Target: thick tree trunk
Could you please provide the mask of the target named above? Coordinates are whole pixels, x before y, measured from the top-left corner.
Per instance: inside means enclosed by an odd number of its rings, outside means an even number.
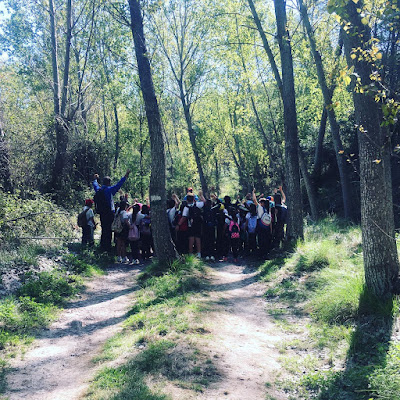
[[[148,124],[150,137],[152,166],[151,170],[150,191],[151,212],[154,244],[157,259],[163,264],[168,264],[178,257],[176,250],[171,238],[167,217],[165,210],[166,200],[166,178],[165,155],[164,140],[162,130],[161,118],[152,78],[150,64],[145,42],[140,4],[138,0],[129,0],[131,23],[131,29],[133,36],[141,88],[143,96]]]
[[[391,187],[390,158],[390,140],[385,129],[381,127],[381,115],[380,104],[374,100],[375,92],[360,92],[356,82],[353,96],[358,133],[360,168],[361,205],[361,219],[365,275],[367,287],[377,296],[384,299],[391,295],[399,273],[399,262],[394,231],[394,219]],[[349,66],[354,66],[354,72],[360,80],[359,84],[364,88],[374,87],[375,83],[370,78],[373,70],[370,64],[357,54],[360,50],[369,52],[371,48],[371,36],[369,26],[362,23],[362,18],[356,9],[364,10],[362,0],[356,4],[351,0],[347,2],[345,9],[346,13],[345,20],[350,23],[350,28],[344,35],[344,41],[346,56]],[[350,56],[352,51],[357,55],[353,60]]]
[[[352,205],[351,188],[349,176],[350,176],[346,157],[340,152],[344,149],[340,135],[340,129],[332,103],[332,92],[328,87],[322,62],[321,56],[317,49],[313,31],[308,17],[308,13],[307,9],[303,3],[303,0],[299,0],[300,7],[300,11],[304,25],[306,29],[310,44],[311,50],[316,66],[319,83],[323,94],[324,100],[328,115],[335,152],[340,178],[344,212],[344,217],[351,220],[354,219],[354,214]]]
[[[280,49],[282,70],[282,83],[284,111],[285,141],[286,178],[288,207],[289,211],[288,216],[288,221],[287,236],[289,240],[303,237],[303,214],[301,197],[300,178],[298,149],[299,149],[296,107],[295,100],[295,93],[293,69],[293,63],[291,50],[290,39],[287,29],[286,4],[284,0],[274,0],[277,26],[277,37]]]

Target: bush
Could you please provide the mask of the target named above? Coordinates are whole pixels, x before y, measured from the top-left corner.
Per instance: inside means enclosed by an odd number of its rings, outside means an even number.
[[[52,272],[53,273],[43,272],[35,276],[35,275],[30,274],[26,283],[18,290],[17,295],[20,296],[28,296],[39,303],[60,305],[64,303],[67,298],[79,292],[81,280],[75,275],[64,276],[60,273]]]

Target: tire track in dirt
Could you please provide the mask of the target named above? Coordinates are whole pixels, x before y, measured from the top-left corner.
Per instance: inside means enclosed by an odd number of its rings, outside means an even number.
[[[102,345],[119,331],[131,304],[134,292],[137,288],[135,279],[140,270],[139,267],[116,264],[108,268],[107,275],[95,278],[89,281],[86,289],[79,299],[70,302],[57,321],[38,335],[33,347],[21,358],[12,361],[11,371],[7,377],[7,392],[3,395],[10,400],[76,400],[85,392],[90,380],[96,372],[96,367],[91,360],[100,350]]]

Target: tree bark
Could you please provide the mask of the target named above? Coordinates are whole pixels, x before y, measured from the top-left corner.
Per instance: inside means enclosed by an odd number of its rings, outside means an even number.
[[[318,206],[316,193],[314,184],[308,171],[306,161],[302,150],[299,146],[299,163],[301,172],[306,190],[311,212],[311,217],[314,221],[318,221]]]
[[[67,30],[63,80],[62,96],[60,100],[60,87],[57,48],[56,24],[53,0],[49,0],[51,38],[52,48],[52,55],[53,89],[54,109],[56,144],[56,154],[52,174],[51,187],[56,193],[59,192],[63,184],[64,169],[66,164],[68,141],[69,143],[69,121],[65,114],[67,101],[70,58],[70,50],[72,34],[72,26],[71,22],[72,16],[72,0],[68,0],[67,5],[67,14],[66,18]]]
[[[325,106],[327,110],[332,136],[339,173],[341,186],[344,212],[344,217],[350,220],[354,219],[354,214],[352,204],[351,188],[349,176],[349,171],[345,156],[341,154],[343,147],[342,141],[340,135],[340,129],[332,103],[332,92],[328,87],[320,53],[317,49],[313,31],[310,22],[307,9],[302,0],[299,0],[300,11],[304,25],[306,29],[310,44],[311,50],[315,63],[319,82],[323,95]]]
[[[119,118],[118,113],[117,106],[115,102],[113,102],[113,107],[115,122],[115,148],[114,165],[114,169],[116,169],[118,161],[120,148],[119,141],[120,141],[120,137]]]
[[[284,111],[285,141],[286,177],[288,207],[289,211],[288,216],[288,221],[287,236],[289,240],[295,239],[303,237],[303,218],[300,181],[299,160],[298,151],[299,147],[295,95],[293,64],[289,34],[287,29],[286,4],[284,0],[274,0],[277,26],[277,37],[280,50],[282,70],[282,87]]]
[[[189,105],[187,104],[182,82],[179,82],[180,94],[180,98],[182,103],[184,114],[188,129],[189,137],[193,153],[194,153],[196,163],[199,175],[201,185],[204,195],[207,195],[208,191],[208,187],[201,162],[199,152],[197,147],[196,138],[196,133],[193,127],[192,119]]]
[[[313,174],[314,178],[315,178],[319,177],[321,173],[322,161],[323,143],[325,135],[326,129],[327,119],[328,115],[327,110],[325,104],[322,112],[317,142],[315,149],[314,163]]]
[[[356,4],[351,0],[345,4],[345,13],[341,14],[345,21],[350,23],[348,31],[343,34],[347,63],[354,68],[354,73],[358,76],[359,82],[354,82],[353,96],[358,133],[360,168],[361,210],[361,217],[365,278],[367,287],[377,296],[384,299],[390,297],[399,275],[399,263],[394,230],[394,222],[391,183],[390,150],[390,139],[385,128],[381,126],[382,119],[380,105],[374,99],[375,93],[369,89],[377,84],[370,79],[373,69],[370,63],[362,57],[358,57],[360,50],[369,52],[371,48],[371,32],[369,26],[363,24],[362,18],[357,10],[363,10],[364,6],[362,0]],[[350,58],[352,52],[357,55],[354,59]],[[368,88],[365,93],[359,89]]]
[[[152,166],[151,170],[150,187],[151,216],[152,220],[153,235],[156,257],[161,264],[168,264],[178,257],[176,250],[171,238],[167,217],[165,210],[166,198],[166,181],[165,150],[160,113],[152,79],[150,64],[146,46],[143,28],[143,20],[139,0],[129,0],[131,27],[134,43],[141,88],[143,96],[148,124],[150,137]]]

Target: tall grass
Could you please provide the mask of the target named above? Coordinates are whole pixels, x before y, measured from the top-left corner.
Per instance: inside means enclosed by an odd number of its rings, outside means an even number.
[[[271,314],[275,316],[279,324],[289,330],[289,322],[283,323],[287,314],[295,314],[300,322],[305,315],[310,322],[306,329],[308,336],[294,346],[304,350],[303,358],[311,353],[325,354],[316,358],[313,366],[307,366],[294,360],[300,355],[291,355],[289,350],[283,357],[283,365],[301,366],[301,370],[296,370],[291,381],[280,382],[281,387],[296,393],[297,399],[378,399],[399,399],[400,365],[399,346],[390,342],[391,322],[399,308],[396,301],[383,302],[373,296],[365,287],[360,228],[343,222],[334,218],[328,218],[320,222],[306,227],[304,241],[299,241],[292,252],[281,259],[268,261],[261,267],[261,275],[269,284],[267,296],[271,305]],[[342,365],[344,369],[331,370],[333,365]],[[304,325],[291,330],[305,330]],[[285,348],[291,348],[290,342]]]

